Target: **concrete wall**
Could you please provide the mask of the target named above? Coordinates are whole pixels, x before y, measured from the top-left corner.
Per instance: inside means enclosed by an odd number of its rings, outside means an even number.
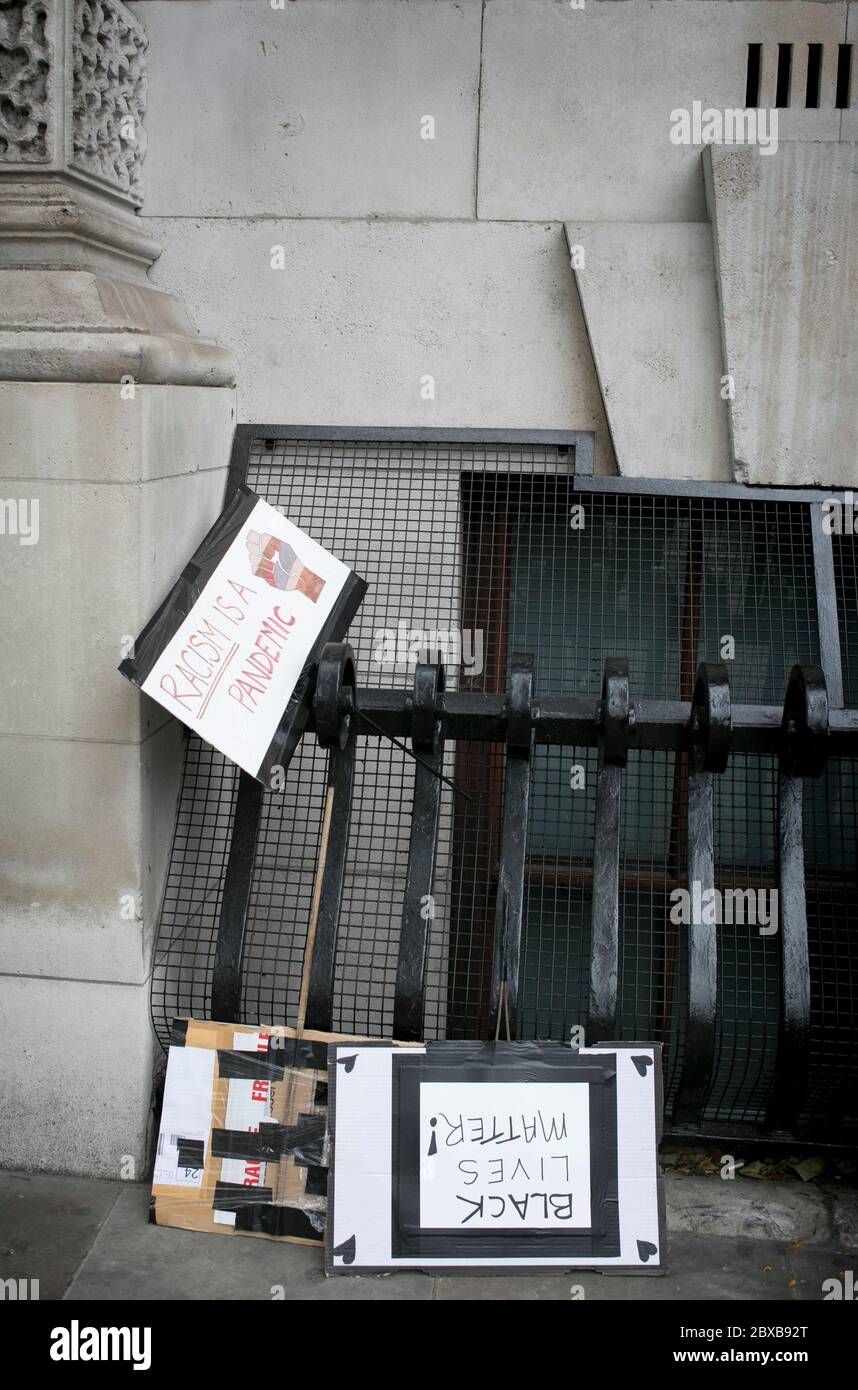
[[[0,649],[4,694],[0,709],[4,804],[0,890],[0,1048],[5,1059],[0,1086],[0,1164],[118,1175],[125,1155],[144,1171],[153,1052],[147,1000],[151,952],[172,833],[181,760],[181,727],[117,675],[119,661],[221,508],[235,407],[231,390],[141,385],[128,400],[117,383],[0,382],[0,494],[38,506],[38,534],[33,545],[6,531],[0,546],[0,591],[5,597]]]
[[[597,0],[578,8],[559,0],[294,0],[278,9],[260,0],[141,0],[132,6],[150,36],[149,149],[144,221],[167,246],[153,278],[180,292],[203,332],[230,345],[239,359],[239,419],[287,422],[595,429],[597,470],[719,479],[731,476],[714,262],[704,228],[708,218],[700,146],[670,140],[671,114],[676,108],[744,106],[748,43],[763,42],[761,105],[774,105],[778,43],[795,45],[790,108],[778,113],[781,143],[854,139],[858,78],[851,113],[834,109],[835,55],[854,19],[845,0]],[[599,264],[576,274],[587,317],[582,314],[562,230],[564,221],[595,251]],[[824,44],[820,108],[804,109],[808,43]],[[435,377],[435,400],[421,398],[421,377]],[[420,139],[426,116],[434,120],[434,139]]]
[[[735,383],[735,397],[728,406],[736,473],[748,483],[789,485],[798,479],[822,485],[858,485],[858,268],[854,252],[858,235],[858,145],[854,144],[787,145],[774,160],[758,159],[748,150],[713,149],[707,152],[708,187],[718,270],[725,359]]]

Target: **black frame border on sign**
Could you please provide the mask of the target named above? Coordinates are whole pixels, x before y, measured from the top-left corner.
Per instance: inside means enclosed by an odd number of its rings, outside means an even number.
[[[505,1043],[485,1044],[485,1060],[479,1059],[480,1044],[466,1043],[460,1047],[447,1043],[443,1051],[431,1047],[423,1054],[394,1053],[392,1095],[392,1176],[391,1253],[393,1258],[439,1258],[456,1260],[479,1258],[591,1258],[598,1261],[621,1255],[619,1224],[616,1068],[614,1057],[580,1056],[563,1049],[542,1050],[542,1056],[515,1060],[515,1051],[504,1057]],[[533,1230],[521,1235],[509,1230],[464,1232],[461,1228],[428,1230],[420,1226],[419,1092],[421,1083],[438,1081],[450,1084],[483,1081],[517,1083],[525,1081],[589,1084],[590,1194],[591,1227],[586,1230]]]

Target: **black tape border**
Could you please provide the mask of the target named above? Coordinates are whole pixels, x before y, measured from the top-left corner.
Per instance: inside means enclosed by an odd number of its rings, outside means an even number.
[[[160,656],[198,600],[205,586],[223,559],[244,523],[258,502],[262,500],[245,485],[241,485],[226,504],[164,600],[142,630],[134,644],[134,656],[125,658],[118,668],[121,674],[134,684],[142,686]]]

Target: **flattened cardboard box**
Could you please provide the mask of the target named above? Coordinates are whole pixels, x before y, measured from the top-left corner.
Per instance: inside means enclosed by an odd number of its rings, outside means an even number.
[[[327,1087],[328,1043],[358,1041],[347,1036],[277,1027],[262,1027],[178,1019],[173,1028],[152,1189],[151,1219],[155,1224],[211,1233],[252,1235],[301,1243],[323,1244],[327,1208]]]

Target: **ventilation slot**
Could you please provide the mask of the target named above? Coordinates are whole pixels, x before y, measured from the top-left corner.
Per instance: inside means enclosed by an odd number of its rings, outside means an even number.
[[[810,109],[819,108],[820,92],[820,80],[822,60],[822,44],[808,44],[808,59],[805,106]]]
[[[748,44],[748,52],[745,107],[750,109],[758,107],[759,99],[762,51],[762,44]]]
[[[789,107],[790,101],[791,70],[792,66],[792,44],[778,44],[778,62],[775,106],[781,109]]]
[[[841,44],[839,46],[835,105],[837,109],[849,109],[850,100],[852,57],[852,44]]]

